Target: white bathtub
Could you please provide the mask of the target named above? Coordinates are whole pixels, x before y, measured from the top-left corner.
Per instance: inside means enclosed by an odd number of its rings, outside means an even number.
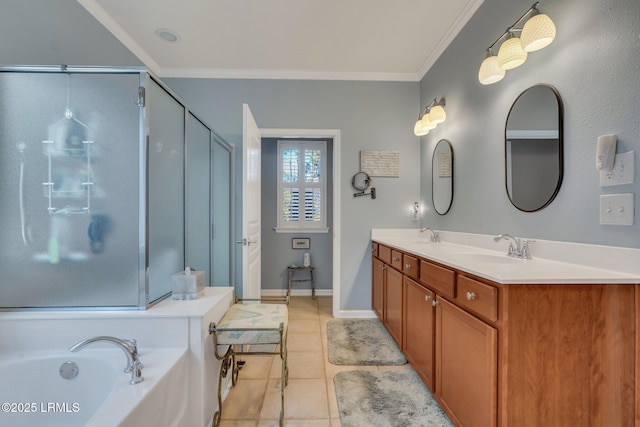
[[[145,381],[136,385],[129,385],[130,374],[122,372],[127,364],[125,354],[118,348],[98,348],[85,348],[76,354],[61,350],[51,353],[34,351],[0,355],[0,426],[7,427],[41,426],[54,427],[72,427],[76,426],[97,427],[134,427],[147,425],[173,427],[185,425],[187,406],[187,350],[178,348],[164,348],[139,349],[139,357],[144,366],[142,373]],[[78,366],[78,375],[71,379],[63,379],[59,373],[60,366],[66,361],[74,361]]]

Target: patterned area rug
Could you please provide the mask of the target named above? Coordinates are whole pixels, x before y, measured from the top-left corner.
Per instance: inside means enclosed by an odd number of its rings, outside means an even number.
[[[452,424],[413,369],[403,369],[401,370],[369,371],[351,371],[341,372],[335,375],[334,382],[342,427],[360,427],[365,426],[388,427],[407,427],[411,426],[420,427],[448,427]]]
[[[332,364],[341,365],[400,365],[408,363],[406,359],[382,324],[378,319],[335,319],[329,321],[327,325],[328,345],[328,359]]]

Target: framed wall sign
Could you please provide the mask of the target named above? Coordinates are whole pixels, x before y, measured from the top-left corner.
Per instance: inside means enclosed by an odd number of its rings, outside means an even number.
[[[292,238],[292,249],[309,249],[310,247],[310,238]]]

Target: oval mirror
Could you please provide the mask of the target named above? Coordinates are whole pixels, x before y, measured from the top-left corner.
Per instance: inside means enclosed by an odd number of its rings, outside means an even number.
[[[512,204],[521,211],[532,212],[542,209],[551,203],[560,189],[563,175],[563,109],[560,95],[554,87],[547,85],[536,85],[522,92],[515,101],[511,108],[507,119],[505,131],[505,173],[507,194]]]
[[[432,162],[432,199],[435,211],[440,215],[444,215],[449,211],[452,204],[453,194],[453,150],[449,141],[443,139],[437,143],[433,153]]]

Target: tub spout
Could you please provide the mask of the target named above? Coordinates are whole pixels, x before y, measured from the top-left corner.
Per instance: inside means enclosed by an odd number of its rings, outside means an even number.
[[[141,374],[143,366],[138,357],[137,348],[137,344],[135,340],[126,340],[108,336],[98,336],[96,337],[87,339],[79,342],[69,348],[69,352],[76,352],[81,350],[88,345],[95,342],[109,342],[117,346],[123,350],[127,358],[127,366],[124,372],[131,373],[131,377],[130,384],[137,384],[143,381],[144,379]]]

